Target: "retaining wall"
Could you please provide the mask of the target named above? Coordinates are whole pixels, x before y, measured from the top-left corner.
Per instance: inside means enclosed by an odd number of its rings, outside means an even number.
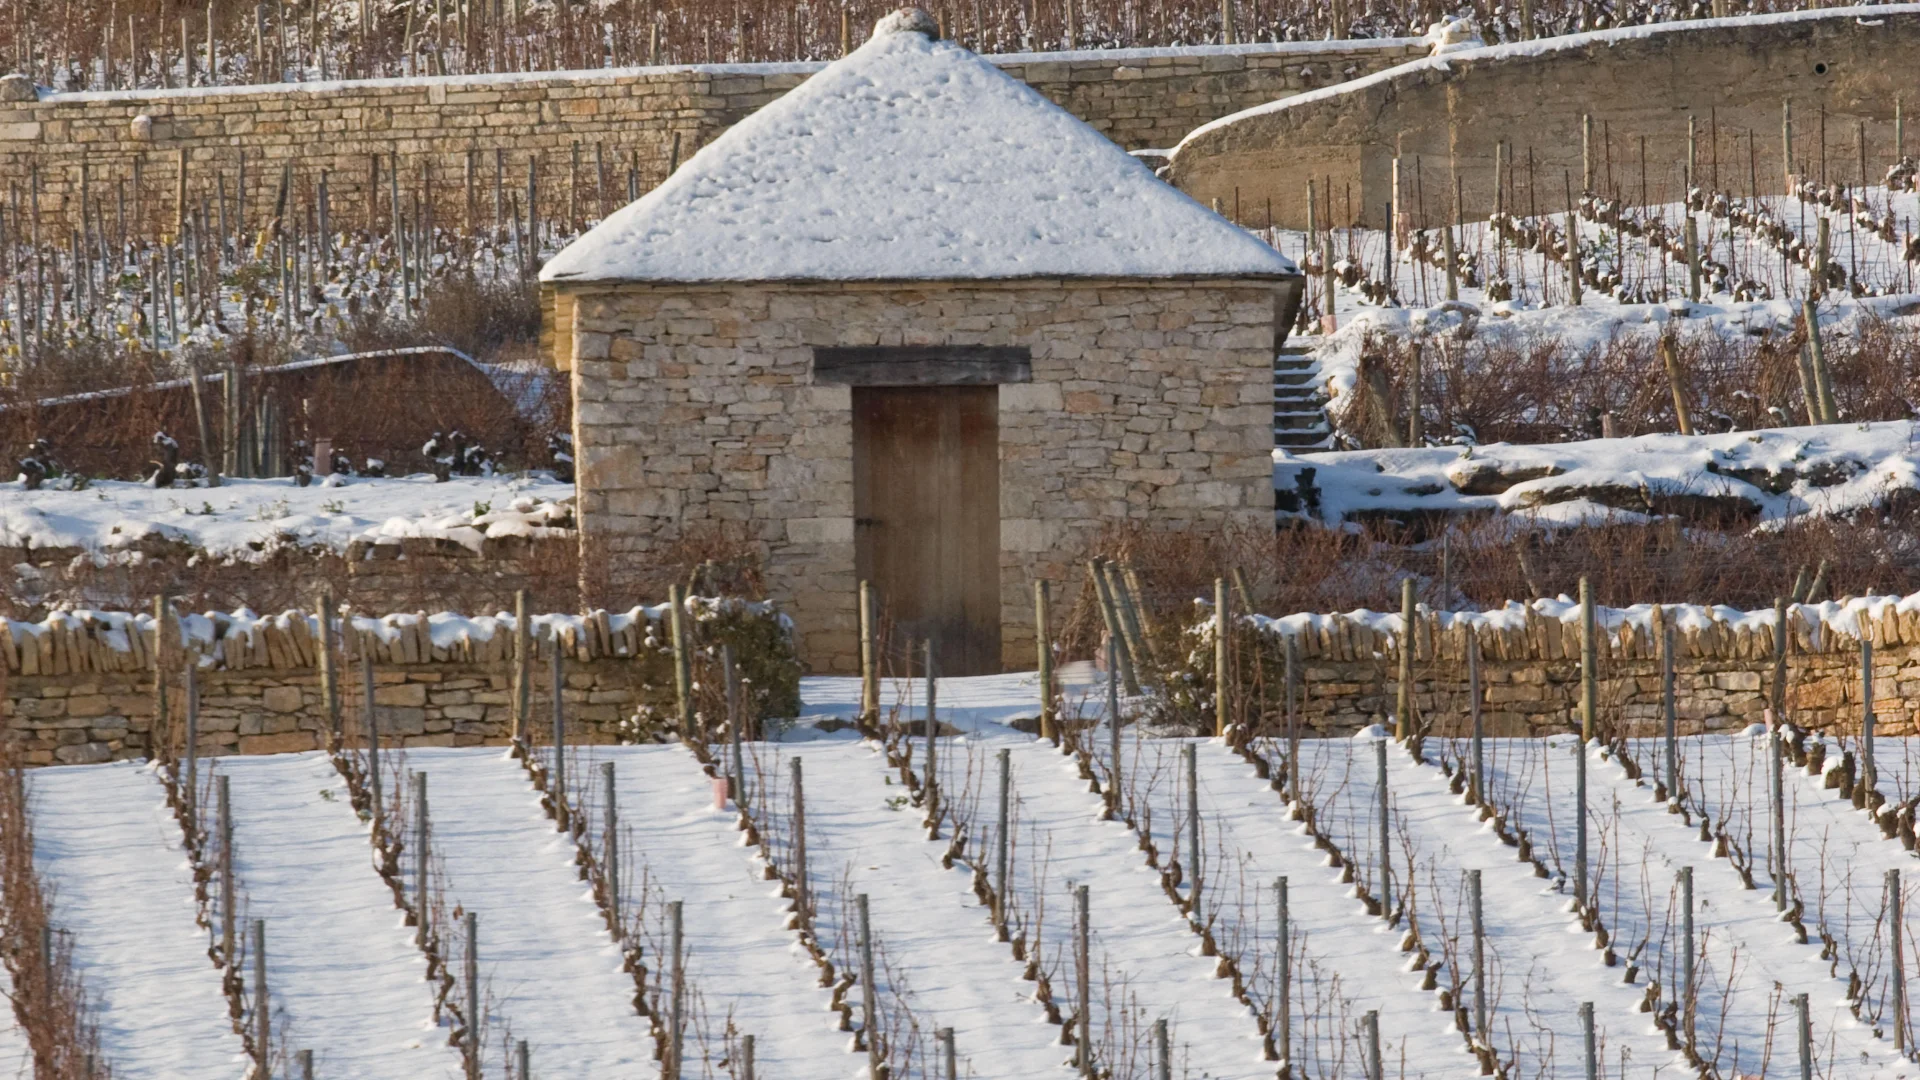
[[[1350,205],[1359,224],[1383,228],[1392,192],[1392,161],[1397,149],[1403,160],[1403,208],[1415,206],[1413,161],[1422,161],[1428,226],[1438,226],[1450,202],[1449,160],[1461,178],[1465,216],[1483,217],[1494,209],[1495,145],[1504,141],[1516,166],[1509,179],[1510,212],[1563,211],[1566,190],[1583,182],[1583,116],[1591,116],[1595,190],[1604,190],[1609,165],[1617,192],[1638,202],[1642,135],[1653,184],[1677,202],[1688,145],[1688,116],[1696,117],[1698,180],[1743,193],[1755,177],[1761,195],[1784,190],[1783,103],[1792,104],[1796,171],[1817,171],[1825,137],[1828,179],[1856,183],[1855,120],[1868,123],[1869,173],[1877,177],[1891,162],[1893,114],[1920,40],[1920,5],[1905,4],[1639,26],[1468,50],[1410,62],[1375,75],[1212,122],[1186,137],[1173,159],[1171,179],[1195,198],[1271,202],[1284,227],[1305,227],[1308,182],[1321,184],[1320,223],[1347,224]]]
[[[233,188],[244,151],[248,170],[247,221],[256,225],[271,212],[282,164],[293,164],[302,191],[326,169],[336,223],[362,222],[373,154],[400,154],[404,194],[422,187],[423,168],[431,168],[443,222],[459,221],[465,210],[469,152],[478,160],[475,184],[482,225],[493,222],[494,153],[504,153],[505,187],[525,194],[529,156],[538,154],[543,220],[570,213],[596,218],[603,189],[610,206],[624,205],[629,163],[643,192],[664,177],[678,139],[682,161],[721,131],[802,81],[821,63],[670,67],[180,89],[49,94],[32,103],[0,102],[0,171],[26,186],[31,166],[41,167],[42,210],[77,219],[83,171],[111,221],[118,210],[119,183],[140,174],[147,195],[136,208],[155,222],[173,220],[179,155],[187,154],[192,203],[217,191],[217,173]],[[1421,53],[1417,40],[1385,39],[1002,55],[991,59],[1130,149],[1166,147],[1206,120],[1266,101],[1383,69]],[[153,119],[151,139],[136,139],[131,122],[142,114]],[[577,175],[570,155],[581,147]]]
[[[1599,719],[1606,730],[1651,736],[1664,731],[1659,643],[1664,623],[1673,622],[1676,712],[1682,733],[1728,732],[1759,721],[1770,700],[1774,663],[1773,613],[1685,605],[1666,608],[1599,609],[1596,652]],[[1421,613],[1416,619],[1413,682],[1415,714],[1444,734],[1470,731],[1467,656],[1473,634],[1480,650],[1484,724],[1491,735],[1522,736],[1579,730],[1579,607],[1562,601],[1537,601],[1489,613]],[[1874,708],[1878,729],[1887,734],[1920,734],[1920,595],[1789,606],[1786,708],[1791,722],[1806,728],[1857,731],[1861,716],[1861,638],[1873,644]],[[1346,735],[1377,721],[1391,722],[1397,703],[1401,619],[1397,614],[1357,613],[1260,621],[1266,632],[1247,635],[1260,657],[1243,654],[1240,679],[1250,688],[1259,672],[1270,715],[1277,715],[1285,638],[1292,638],[1302,685],[1302,722],[1321,734]]]
[[[193,661],[200,703],[197,746],[201,754],[288,752],[326,747],[331,729],[318,664],[317,617],[299,610],[266,617],[212,613],[171,620],[163,647],[155,621],[145,614],[88,611],[56,614],[39,623],[0,621],[0,731],[19,739],[28,765],[89,763],[149,755],[164,739],[177,749],[184,744],[185,665]],[[404,614],[343,619],[339,626],[340,695],[347,732],[362,732],[361,657],[371,658],[375,678],[374,704],[384,746],[500,745],[512,736],[514,682],[518,667],[511,617]],[[564,663],[562,693],[571,738],[600,743],[647,736],[677,709],[666,605],[627,612],[531,616],[530,712],[542,734],[549,723],[551,653],[557,640]],[[793,700],[799,670],[784,642],[783,619],[767,605],[690,600],[686,622],[697,642],[724,640],[734,645],[753,702]],[[167,686],[170,722],[158,721],[158,685]]]

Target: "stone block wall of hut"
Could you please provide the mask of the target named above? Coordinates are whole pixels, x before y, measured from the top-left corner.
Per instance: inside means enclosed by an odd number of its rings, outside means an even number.
[[[795,620],[801,658],[817,673],[858,670],[851,397],[849,387],[814,385],[811,368],[814,347],[935,344],[1022,345],[1032,350],[1032,381],[999,388],[1001,658],[1018,667],[1032,656],[1031,581],[1040,576],[1063,581],[1096,533],[1124,520],[1173,526],[1258,526],[1271,521],[1271,378],[1274,281],[888,283],[576,286],[570,320],[578,442],[582,559],[616,586],[624,574],[690,533],[728,533],[750,540],[765,556],[769,593]]]

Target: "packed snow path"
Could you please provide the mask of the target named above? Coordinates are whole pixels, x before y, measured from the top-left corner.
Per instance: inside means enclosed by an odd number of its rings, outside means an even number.
[[[481,750],[413,749],[406,754],[406,769],[427,773],[434,858],[443,861],[447,911],[475,912],[478,923],[478,963],[488,1018],[487,1077],[493,1080],[506,1057],[500,1042],[510,1030],[513,1041],[528,1040],[534,1073],[584,1080],[631,1080],[658,1075],[651,1029],[632,1007],[636,987],[587,884],[579,879],[573,843],[545,815],[524,768],[496,747]]]
[[[230,779],[240,932],[256,918],[266,922],[267,977],[276,1035],[292,1048],[313,1050],[316,1074],[399,1080],[460,1077],[463,1065],[445,1030],[434,1023],[426,961],[375,866],[368,828],[355,814],[344,782],[324,753],[285,756],[218,758],[211,767]]]
[[[628,846],[623,871],[622,910],[639,912],[650,927],[660,922],[665,902],[683,902],[686,980],[700,1002],[697,1030],[707,1033],[713,1045],[690,1032],[686,1042],[687,1076],[699,1075],[693,1063],[704,1054],[708,1068],[719,1069],[725,1025],[755,1037],[755,1069],[768,1076],[833,1075],[836,1060],[855,1068],[827,991],[818,985],[818,970],[801,951],[795,931],[786,929],[792,903],[780,895],[780,883],[764,879],[758,852],[745,847],[732,810],[715,809],[712,784],[691,752],[680,746],[585,747],[582,762],[614,762],[618,809]]]
[[[95,1006],[101,1053],[117,1080],[237,1080],[248,1072],[248,1061],[229,1022],[219,974],[209,958],[207,932],[197,925],[194,884],[180,828],[166,806],[163,786],[149,770],[132,762],[108,765],[47,768],[27,773],[34,815],[36,867],[54,893],[52,921],[67,938],[75,968]]]

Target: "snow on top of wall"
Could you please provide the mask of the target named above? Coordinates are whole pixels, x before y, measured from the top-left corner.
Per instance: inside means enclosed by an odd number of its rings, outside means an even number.
[[[1176,149],[1176,154],[1192,141],[1212,131],[1252,117],[1305,107],[1343,95],[1358,93],[1422,71],[1448,72],[1453,61],[1495,61],[1533,57],[1655,37],[1666,34],[1837,19],[1857,19],[1867,26],[1886,16],[1920,14],[1920,3],[1805,10],[1635,25],[1459,50],[1417,59],[1353,80],[1316,89],[1242,110],[1206,123],[1190,132]]]
[[[103,670],[138,670],[152,667],[156,620],[150,612],[74,609],[53,611],[37,622],[0,618],[0,664],[15,672],[40,675]],[[334,625],[335,639],[350,657],[369,647],[380,660],[397,663],[470,662],[512,658],[517,620],[511,612],[467,616],[454,612],[367,614],[344,610]],[[314,666],[320,637],[319,617],[312,611],[292,610],[262,615],[244,607],[229,612],[179,613],[171,642],[184,642],[202,668],[302,668]],[[668,647],[662,630],[672,606],[663,602],[618,612],[529,614],[528,631],[536,653],[556,642],[576,659],[621,658]],[[790,623],[770,602],[724,597],[688,596],[683,608],[696,624],[730,612],[776,616],[784,627]]]
[[[1104,136],[990,62],[955,44],[904,30],[880,35],[719,136],[652,192],[614,214],[547,263],[542,281],[972,280],[1041,277],[1273,276],[1297,273],[1290,260],[1164,182]]]
[[[1762,632],[1767,642],[1778,621],[1772,608],[1751,611],[1726,605],[1645,603],[1619,608],[1595,605],[1595,625],[1608,648],[1620,649],[1631,635],[1640,652],[1657,636],[1661,620],[1672,626],[1694,655],[1727,651],[1729,643],[1712,640],[1718,631],[1736,635]],[[1890,621],[1920,613],[1920,592],[1904,596],[1874,595],[1787,606],[1787,620],[1803,651],[1819,652],[1854,648],[1863,638],[1884,644],[1889,640],[1911,643],[1910,631],[1895,631]],[[1511,602],[1483,611],[1434,611],[1421,604],[1416,620],[1440,632],[1463,631],[1475,634],[1524,632],[1543,619],[1577,632],[1581,617],[1580,602],[1564,595]],[[1355,627],[1383,636],[1379,644],[1391,655],[1405,625],[1400,613],[1358,609],[1342,613],[1299,613],[1278,617],[1245,615],[1247,623],[1266,632],[1303,640],[1314,639]]]

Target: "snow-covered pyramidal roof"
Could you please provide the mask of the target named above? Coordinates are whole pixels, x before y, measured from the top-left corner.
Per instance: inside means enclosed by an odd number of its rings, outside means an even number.
[[[546,264],[540,278],[550,282],[669,281],[926,280],[1073,277],[1276,276],[1298,273],[1289,259],[1172,187],[1092,128],[970,51],[922,31],[917,13],[898,13],[881,20],[871,41],[725,132],[648,195],[615,213]]]

